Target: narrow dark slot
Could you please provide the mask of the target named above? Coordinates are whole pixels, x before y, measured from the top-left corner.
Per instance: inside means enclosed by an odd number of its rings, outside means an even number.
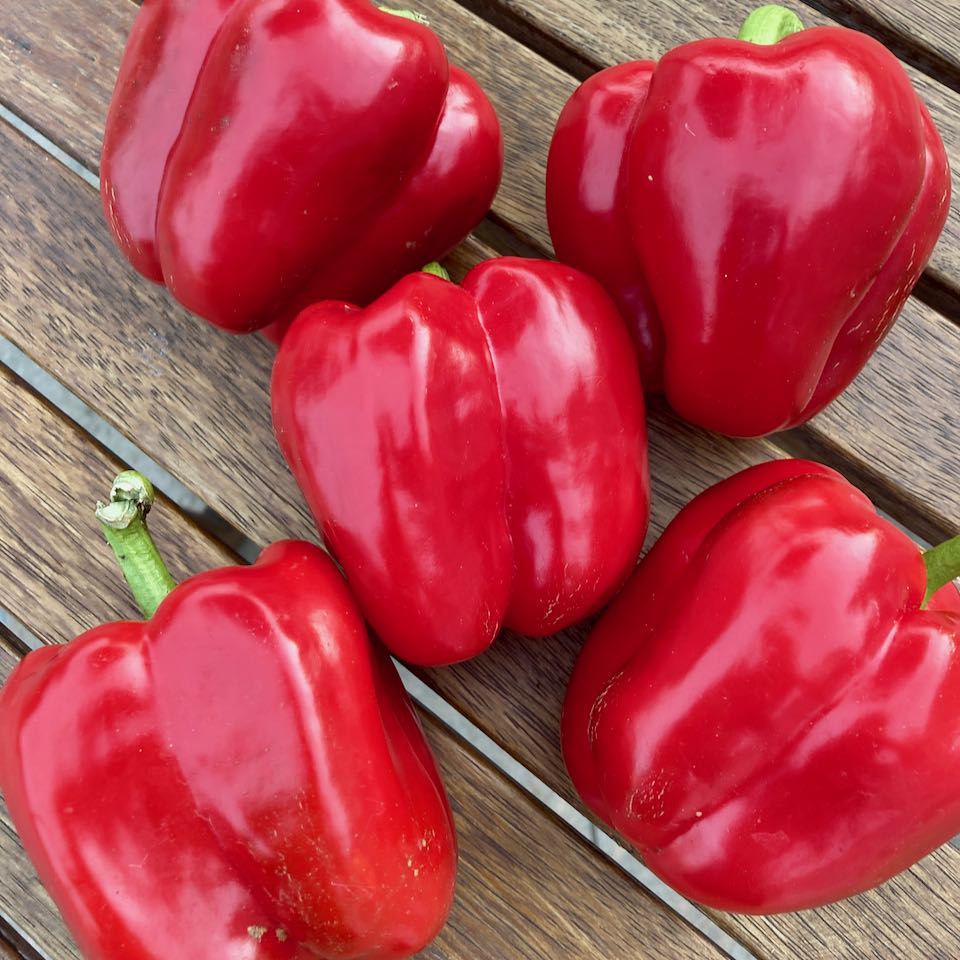
[[[497,29],[528,48],[561,69],[583,80],[603,67],[584,52],[577,49],[563,39],[551,35],[529,21],[521,12],[510,9],[501,2],[490,2],[486,0],[456,0],[459,4]]]
[[[33,650],[38,649],[44,645],[42,641],[12,613],[4,607],[0,606],[0,641],[20,656],[24,656]]]
[[[933,269],[928,268],[922,276],[913,290],[912,295],[929,307],[954,323],[960,325],[960,289],[944,275]]]
[[[955,92],[960,93],[960,65],[918,38],[908,36],[847,0],[803,0],[806,5],[846,26],[867,34],[882,43],[901,60],[927,75]]]
[[[542,258],[550,256],[549,252],[543,249],[537,244],[525,239],[517,233],[510,223],[502,219],[492,211],[477,226],[473,232],[479,240],[502,255],[532,258]]]
[[[23,934],[19,930],[14,923],[0,911],[0,943],[8,944],[22,960],[52,960],[47,955],[43,953]]]

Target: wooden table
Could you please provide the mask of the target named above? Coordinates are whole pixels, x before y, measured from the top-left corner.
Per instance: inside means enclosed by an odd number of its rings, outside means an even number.
[[[259,546],[284,536],[313,536],[313,528],[272,439],[267,400],[272,348],[259,338],[230,339],[191,317],[131,271],[109,241],[95,188],[102,124],[125,36],[138,9],[131,0],[8,0],[0,6],[0,399],[5,457],[0,475],[0,680],[32,643],[64,641],[99,622],[136,613],[92,519],[91,502],[105,495],[121,462],[147,469],[165,495],[153,525],[176,577],[253,556]],[[768,918],[708,914],[663,893],[623,850],[593,833],[562,770],[556,726],[563,686],[583,633],[570,631],[547,642],[503,636],[490,653],[466,665],[412,676],[454,806],[462,847],[459,893],[450,924],[423,956],[437,960],[578,960],[715,960],[724,956],[829,960],[952,960],[960,956],[960,852],[950,844],[880,889],[819,911]],[[960,530],[959,329],[960,203],[955,201],[945,235],[898,325],[852,388],[813,424],[774,439],[738,443],[685,427],[655,404],[650,417],[653,487],[652,539],[691,495],[738,468],[776,456],[808,454],[838,467],[919,538],[939,540]],[[490,216],[452,259],[454,272],[494,252],[546,253],[550,248],[543,210],[544,165],[552,124],[576,82],[607,63],[658,55],[671,46],[700,36],[735,33],[749,7],[736,0],[415,0],[447,44],[452,59],[474,73],[490,93],[503,121],[508,149],[504,184]],[[880,37],[906,62],[960,169],[960,4],[955,0],[811,0],[811,6],[795,5],[808,25],[837,19]],[[0,805],[0,957],[58,960],[79,955],[25,858]]]

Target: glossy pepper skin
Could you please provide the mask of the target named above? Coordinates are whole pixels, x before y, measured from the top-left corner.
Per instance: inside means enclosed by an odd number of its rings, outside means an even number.
[[[595,281],[568,267],[551,262],[503,258],[475,266],[461,286],[425,273],[411,274],[364,311],[344,303],[320,303],[295,320],[278,353],[271,389],[278,441],[330,549],[342,565],[369,623],[394,654],[422,665],[455,662],[483,652],[503,624],[528,635],[548,635],[594,612],[614,594],[636,561],[646,528],[649,495],[643,397],[628,337],[611,301]]]
[[[704,492],[678,514],[591,634],[576,665],[564,704],[562,738],[565,761],[577,790],[592,809],[636,845],[648,866],[682,894],[714,907],[740,912],[771,913],[817,906],[874,887],[918,860],[960,831],[960,595],[950,582],[921,609],[928,581],[920,549],[901,532],[876,514],[868,499],[833,471],[812,462],[785,460],[750,468]]]
[[[120,248],[139,272],[165,285],[185,306],[211,322],[232,332],[249,332],[277,322],[276,337],[301,308],[322,298],[347,298],[366,304],[402,275],[453,248],[488,211],[502,172],[502,139],[498,120],[487,98],[469,75],[449,65],[438,37],[421,23],[385,12],[362,0],[145,0],[128,41],[106,125],[101,171],[101,190],[108,223]]]
[[[166,960],[172,953],[187,960],[336,960],[410,957],[436,935],[451,907],[457,850],[448,803],[431,754],[394,668],[386,655],[372,646],[343,579],[321,549],[289,540],[266,549],[253,567],[220,569],[197,575],[173,590],[149,622],[117,622],[92,629],[65,646],[49,646],[26,656],[0,693],[0,784],[25,847],[87,960]]]
[[[663,393],[679,414],[692,422],[729,435],[754,436],[792,427],[814,416],[851,382],[890,328],[930,256],[948,213],[951,180],[943,144],[926,110],[894,56],[869,37],[843,28],[812,28],[767,45],[731,39],[702,40],[673,49],[657,63],[645,61],[614,66],[591,77],[574,94],[559,119],[547,166],[547,210],[552,237],[559,258],[596,276],[615,299],[634,335],[646,389]]]

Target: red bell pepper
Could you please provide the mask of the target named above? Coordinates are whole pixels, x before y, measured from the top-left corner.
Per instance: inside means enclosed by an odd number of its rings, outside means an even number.
[[[852,381],[891,326],[924,268],[948,214],[950,177],[944,146],[926,110],[894,56],[871,38],[843,28],[803,29],[794,15],[777,7],[762,9],[749,18],[739,40],[710,38],[670,50],[658,63],[646,61],[615,66],[591,77],[576,91],[560,117],[547,164],[547,210],[557,256],[599,278],[617,302],[635,337],[645,388],[664,393],[678,413],[694,423],[731,435],[754,436],[794,426],[818,413]]]
[[[901,530],[877,515],[868,499],[836,473],[813,462],[786,460],[750,468],[704,492],[679,513],[590,636],[573,672],[563,711],[562,738],[565,761],[577,790],[596,813],[635,843],[648,866],[679,892],[708,905],[737,912],[768,913],[812,907],[857,893],[885,881],[960,832],[960,595],[949,577],[960,573],[960,537],[924,554]]]
[[[323,298],[348,298],[365,304],[407,272],[453,248],[488,211],[502,172],[502,138],[496,114],[473,78],[450,66],[438,37],[408,14],[394,15],[360,0],[145,0],[126,47],[106,126],[101,171],[101,190],[108,222],[121,249],[140,273],[167,286],[178,300],[206,319],[233,332],[247,332],[294,317],[300,308]]]
[[[123,474],[114,486],[114,501],[98,511],[149,622],[116,622],[89,630],[66,646],[50,646],[27,655],[0,692],[0,783],[24,846],[86,957],[95,960],[267,960],[407,958],[435,937],[451,906],[457,849],[448,802],[433,759],[392,662],[371,644],[346,586],[330,560],[315,545],[287,540],[267,548],[253,567],[210,570],[174,587],[142,523],[152,492],[138,475]]]
[[[426,273],[411,274],[365,310],[337,301],[314,305],[295,320],[278,353],[271,387],[277,438],[330,549],[342,565],[369,623],[394,654],[422,665],[455,662],[483,652],[503,624],[530,635],[549,635],[595,611],[613,595],[635,563],[646,528],[649,495],[643,398],[629,339],[612,302],[594,280],[557,263],[503,258],[476,266],[460,286]]]

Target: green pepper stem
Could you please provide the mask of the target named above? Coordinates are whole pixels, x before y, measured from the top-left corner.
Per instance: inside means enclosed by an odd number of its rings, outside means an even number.
[[[438,262],[434,261],[424,266],[421,271],[441,278],[450,282],[451,278],[450,275],[444,267]]]
[[[923,603],[924,608],[936,592],[944,586],[960,576],[960,535],[922,552],[927,574],[927,588]]]
[[[397,9],[381,5],[377,8],[382,12],[405,19],[411,20],[428,26],[428,21],[421,14],[411,11],[403,9]]]
[[[134,471],[125,471],[117,476],[113,484],[108,503],[97,502],[95,514],[104,535],[115,555],[136,602],[146,619],[151,618],[162,601],[176,584],[166,567],[147,528],[146,517],[155,499],[153,486],[147,478]]]
[[[753,11],[744,22],[737,39],[763,45],[774,44],[788,36],[804,29],[802,21],[793,11],[778,5],[765,5]]]

